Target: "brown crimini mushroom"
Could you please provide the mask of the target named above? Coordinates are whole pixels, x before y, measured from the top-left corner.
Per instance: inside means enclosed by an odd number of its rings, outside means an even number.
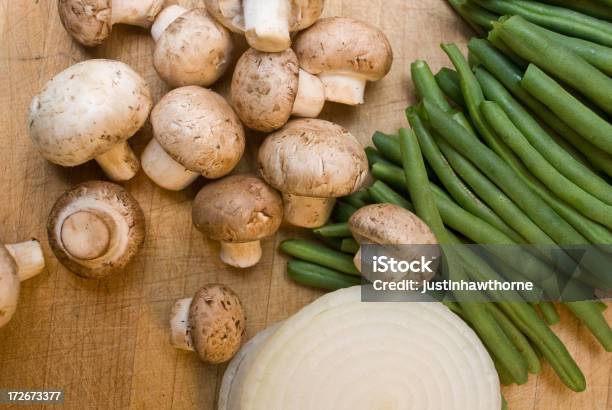
[[[299,61],[301,68],[319,77],[325,86],[326,100],[352,105],[364,103],[364,94],[367,81],[378,81],[390,71],[393,59],[392,48],[387,38],[383,32],[367,23],[349,18],[332,17],[319,20],[307,30],[299,34],[294,43],[294,49]]]
[[[44,268],[45,262],[41,247],[37,240],[33,239],[22,243],[2,245],[0,242],[0,328],[7,324],[11,319],[15,312],[18,302],[20,287],[20,283],[39,274]]]
[[[290,32],[297,32],[311,26],[322,14],[325,0],[205,0],[207,10],[220,22],[233,32],[245,35],[250,46],[263,52],[280,52],[290,47],[291,43]]]
[[[32,101],[29,114],[29,130],[33,143],[47,160],[62,166],[77,166],[93,159],[97,161],[111,180],[122,181],[132,178],[139,169],[139,162],[127,142],[143,125],[148,118],[152,105],[152,97],[148,86],[144,79],[124,63],[110,60],[88,60],[72,66],[55,76]]]
[[[209,179],[219,178],[229,173],[240,162],[245,146],[244,129],[238,117],[228,103],[218,93],[196,86],[189,86],[176,89],[165,95],[154,108],[151,115],[151,121],[154,138],[150,141],[142,155],[142,166],[144,171],[157,185],[170,190],[180,190],[185,188],[201,175]]]
[[[232,103],[237,113],[246,126],[252,129],[265,132],[270,132],[283,126],[288,120],[291,115],[303,117],[317,117],[322,110],[325,100],[324,87],[320,80],[316,77],[299,68],[297,58],[293,50],[288,49],[280,53],[265,53],[252,48],[244,53],[238,61],[234,71],[231,87],[231,95]]]
[[[174,348],[196,352],[202,361],[213,364],[223,363],[231,359],[240,348],[246,327],[246,318],[242,304],[236,293],[227,286],[219,284],[208,284],[199,289],[194,297],[178,300],[173,307],[170,321],[171,333],[171,342]]]
[[[149,28],[156,16],[162,8],[164,1],[160,0],[58,0],[58,10],[62,24],[72,37],[80,43],[86,46],[95,46],[101,44],[110,34],[114,24],[123,24],[139,26],[145,28]]]
[[[290,121],[280,130],[267,137],[259,149],[258,164],[261,175],[273,187],[282,192],[283,196],[285,220],[296,226],[312,228],[321,226],[328,220],[336,198],[347,195],[359,189],[367,177],[368,163],[363,147],[346,129],[327,121],[315,119],[300,119]]]
[[[66,268],[82,277],[98,279],[122,271],[138,252],[144,241],[145,233],[145,222],[143,213],[137,201],[122,187],[112,183],[100,181],[89,181],[76,186],[63,194],[56,202],[49,216],[47,228],[50,246],[58,259]]]
[[[260,239],[274,234],[278,229],[282,221],[283,206],[280,195],[257,177],[249,174],[241,174],[227,177],[204,186],[196,197],[193,204],[193,222],[196,228],[212,239],[221,243],[220,257],[223,262],[234,267],[243,268],[254,266],[260,259],[262,254]]]
[[[233,46],[231,35],[227,29],[216,21],[204,8],[197,8],[189,10],[177,5],[173,5],[164,9],[157,18],[151,30],[152,36],[156,43],[153,60],[154,67],[161,78],[170,85],[174,87],[190,85],[210,86],[214,83],[224,74],[232,60]]]

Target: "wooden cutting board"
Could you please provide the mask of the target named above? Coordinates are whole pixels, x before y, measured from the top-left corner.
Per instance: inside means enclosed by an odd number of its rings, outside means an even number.
[[[152,39],[141,29],[117,27],[108,42],[96,49],[84,49],[70,39],[59,22],[55,0],[0,0],[0,142],[0,238],[9,243],[37,236],[42,241],[47,259],[46,271],[23,285],[19,309],[13,321],[0,331],[0,388],[41,389],[65,389],[65,408],[214,409],[223,367],[204,365],[193,355],[174,350],[169,344],[168,319],[174,299],[190,296],[204,283],[222,281],[238,291],[247,309],[249,338],[268,325],[289,316],[322,293],[290,283],[285,274],[285,258],[275,250],[281,239],[298,234],[296,230],[285,228],[276,236],[264,241],[264,258],[257,267],[243,271],[229,268],[218,262],[218,245],[204,238],[191,224],[191,201],[205,181],[201,180],[183,192],[171,193],[154,186],[142,172],[124,186],[138,199],[146,215],[148,236],[142,253],[123,274],[100,282],[82,280],[60,266],[48,248],[45,230],[46,218],[56,198],[66,189],[85,180],[105,178],[94,163],[68,170],[44,161],[33,148],[27,133],[26,114],[31,98],[54,75],[74,63],[95,57],[123,60],[144,76],[152,88],[156,101],[168,90],[152,68]],[[442,0],[328,0],[325,14],[360,18],[381,27],[390,39],[396,56],[392,71],[383,81],[368,86],[365,105],[357,108],[328,104],[321,116],[346,127],[366,145],[374,129],[391,132],[406,124],[402,110],[414,100],[408,65],[417,58],[427,60],[434,70],[449,63],[438,46],[442,41],[464,44],[472,33]],[[585,372],[589,390],[578,395],[564,388],[547,365],[539,377],[532,377],[527,385],[503,389],[512,409],[612,409],[612,355],[605,353],[585,329],[564,310],[562,324],[554,327]],[[262,136],[252,134],[249,139],[248,152],[237,171],[254,170],[254,154]],[[130,141],[139,154],[151,136],[149,124]],[[214,88],[226,94],[228,77]],[[611,308],[606,315],[612,321]]]

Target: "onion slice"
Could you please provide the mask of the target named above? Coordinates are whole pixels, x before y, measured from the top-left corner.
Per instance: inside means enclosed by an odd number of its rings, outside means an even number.
[[[227,394],[232,405],[221,410],[312,410],[407,409],[489,410],[502,408],[498,377],[491,359],[477,336],[462,320],[438,302],[406,302],[362,303],[360,287],[356,286],[327,294],[306,307],[271,331],[245,346],[231,378],[232,382]]]

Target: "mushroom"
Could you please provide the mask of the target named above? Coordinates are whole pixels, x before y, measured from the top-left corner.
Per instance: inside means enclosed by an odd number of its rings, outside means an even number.
[[[196,228],[212,239],[221,243],[220,259],[225,263],[238,268],[244,268],[254,266],[261,258],[262,252],[260,244],[260,239],[274,234],[278,229],[282,221],[283,204],[279,194],[271,188],[260,179],[250,174],[242,174],[230,176],[207,185],[200,190],[193,203],[193,222]]]
[[[350,231],[357,242],[362,246],[366,244],[391,245],[398,245],[395,249],[391,247],[385,249],[390,253],[396,253],[401,255],[401,260],[410,261],[421,256],[432,258],[439,256],[439,248],[437,240],[430,228],[415,214],[399,206],[391,204],[373,204],[361,208],[352,215],[348,222]],[[422,281],[431,279],[435,273],[435,268],[431,272],[414,272],[409,279]],[[354,258],[355,265],[361,272],[361,258],[362,250],[361,246]]]
[[[210,86],[220,78],[228,68],[232,60],[233,46],[231,35],[227,29],[210,16],[204,8],[196,8],[189,10],[177,5],[173,5],[164,9],[157,18],[151,29],[152,36],[156,43],[153,59],[154,67],[161,78],[173,87],[191,85]]]
[[[222,24],[234,32],[245,35],[250,46],[261,51],[270,52],[280,52],[290,47],[291,43],[290,32],[297,32],[311,26],[322,14],[325,0],[205,0],[207,10]]]
[[[242,121],[251,129],[266,132],[271,132],[283,126],[288,120],[291,115],[303,117],[317,117],[322,110],[325,100],[325,92],[322,82],[316,77],[299,68],[297,57],[291,48],[279,53],[265,53],[252,48],[244,53],[238,61],[234,71],[231,87],[231,97],[233,105]]]
[[[45,262],[41,247],[37,240],[33,239],[22,243],[2,245],[0,242],[0,328],[7,324],[11,319],[16,310],[20,289],[20,283],[37,275],[45,268]]]
[[[137,201],[121,186],[103,181],[89,181],[76,186],[63,194],[55,203],[49,216],[47,229],[50,246],[58,259],[66,268],[82,277],[99,279],[123,270],[138,252],[144,241],[145,233],[145,221],[143,213]]]
[[[273,187],[282,192],[285,220],[296,226],[312,228],[322,226],[328,219],[335,202],[335,198],[347,195],[359,189],[366,179],[368,167],[367,160],[363,147],[346,129],[327,121],[315,119],[298,119],[290,121],[280,130],[267,137],[261,146],[258,155],[258,164],[261,175]]]
[[[114,24],[126,24],[149,28],[156,16],[162,8],[164,1],[160,0],[58,0],[58,10],[62,24],[71,36],[80,43],[86,46],[95,46],[101,44],[110,34]]]
[[[231,359],[239,350],[246,327],[246,318],[242,304],[236,293],[227,286],[220,284],[207,284],[197,291],[193,298],[187,298],[178,300],[173,307],[170,320],[171,334],[171,344],[178,349],[196,352],[202,361],[213,364],[223,363]]]
[[[47,83],[40,93],[32,99],[29,115],[29,130],[33,143],[47,160],[62,166],[78,166],[94,158],[111,180],[124,181],[132,178],[139,170],[139,161],[126,141],[144,125],[152,106],[152,97],[148,86],[144,79],[123,62],[98,59],[85,61],[72,66],[57,75]]]
[[[229,173],[239,163],[245,148],[244,129],[238,117],[228,103],[218,93],[196,86],[188,86],[173,90],[161,99],[152,111],[151,118],[153,137],[142,154],[142,164],[144,172],[158,185],[169,190],[182,190],[202,175],[207,178],[219,178]]]
[[[318,76],[325,86],[325,92],[327,100],[350,105],[362,104],[364,100],[364,94],[367,81],[377,81],[384,77],[390,70],[393,59],[392,48],[387,38],[383,32],[367,23],[355,19],[338,17],[331,17],[319,20],[311,27],[296,38],[294,45],[294,49],[299,61],[301,68],[314,75]]]

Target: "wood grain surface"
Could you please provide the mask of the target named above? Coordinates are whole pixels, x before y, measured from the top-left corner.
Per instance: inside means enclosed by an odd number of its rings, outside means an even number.
[[[169,344],[168,317],[175,299],[192,295],[202,284],[222,281],[238,291],[248,312],[248,337],[293,313],[322,293],[292,284],[285,275],[285,258],[274,250],[281,239],[300,233],[288,228],[264,242],[264,258],[257,267],[242,271],[222,265],[217,256],[219,246],[203,237],[191,224],[191,201],[205,181],[201,180],[183,192],[171,193],[154,186],[142,172],[124,186],[139,200],[147,218],[147,240],[140,255],[123,274],[99,282],[80,279],[59,265],[48,247],[45,230],[47,216],[56,198],[65,190],[82,181],[105,178],[94,162],[70,170],[50,164],[40,157],[29,140],[26,124],[27,109],[33,95],[53,76],[73,63],[92,58],[107,58],[125,61],[145,77],[151,86],[156,101],[168,90],[152,68],[152,40],[144,30],[116,26],[110,39],[98,49],[85,49],[72,41],[59,22],[55,0],[0,0],[0,239],[8,243],[37,236],[43,244],[48,266],[43,274],[23,284],[19,308],[12,322],[0,331],[0,388],[39,389],[65,389],[65,409],[214,409],[216,404],[216,393],[224,367],[204,365],[194,355],[174,350]],[[325,14],[359,18],[379,26],[389,36],[396,56],[392,71],[384,80],[368,86],[365,105],[356,108],[327,104],[322,117],[345,126],[366,145],[374,129],[391,132],[406,124],[402,110],[414,99],[408,64],[418,58],[427,60],[434,70],[449,63],[438,46],[442,41],[459,43],[463,49],[471,32],[442,0],[328,0]],[[512,409],[612,409],[612,355],[605,353],[585,329],[564,310],[561,324],[554,327],[587,375],[588,391],[577,395],[564,388],[548,366],[524,386],[503,389]],[[254,169],[254,153],[263,136],[250,134],[247,153],[236,171]],[[130,141],[139,154],[151,136],[149,124]],[[229,76],[214,88],[226,94]],[[237,38],[242,51],[245,42]]]

